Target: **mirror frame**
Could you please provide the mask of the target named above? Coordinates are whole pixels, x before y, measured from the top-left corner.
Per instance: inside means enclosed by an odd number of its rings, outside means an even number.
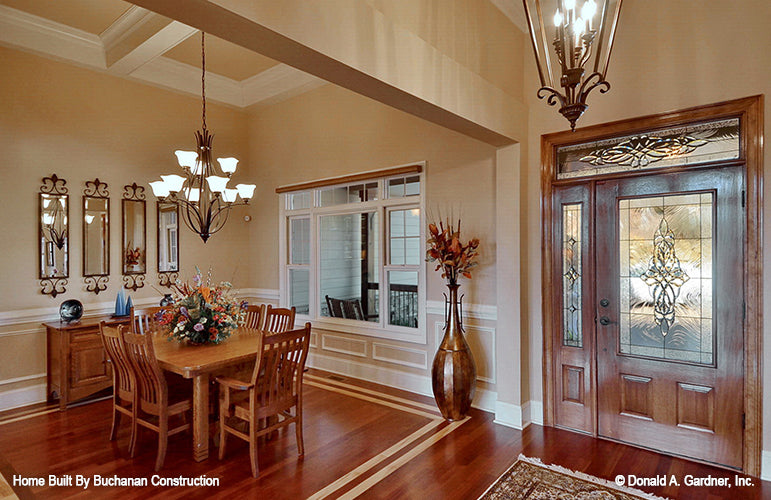
[[[135,291],[140,288],[144,287],[145,275],[147,268],[147,237],[146,230],[147,224],[146,213],[145,188],[134,183],[124,186],[124,190],[122,202],[121,239],[121,266],[124,288]],[[126,205],[131,202],[141,202],[143,213],[143,225],[142,229],[143,237],[143,250],[145,264],[143,272],[133,271],[127,271],[125,262],[126,238]]]
[[[38,278],[40,281],[41,293],[55,297],[59,294],[66,292],[66,286],[68,283],[70,262],[69,201],[68,189],[66,186],[66,180],[59,178],[56,174],[52,174],[51,177],[44,177],[38,195],[38,220],[37,229],[38,251],[36,256],[37,260]],[[62,276],[44,276],[42,265],[42,259],[46,258],[47,249],[44,246],[44,238],[41,238],[43,231],[42,215],[43,195],[62,196],[65,198],[65,216],[66,225],[63,233],[66,233],[65,246],[65,257],[66,268]]]
[[[97,178],[93,181],[86,181],[82,199],[82,210],[83,214],[82,231],[82,273],[86,287],[87,292],[92,292],[98,295],[102,291],[106,290],[110,272],[110,209],[108,185]],[[87,273],[87,229],[88,225],[85,221],[85,217],[87,212],[87,199],[105,200],[107,218],[105,231],[106,237],[104,241],[106,248],[106,264],[104,273],[90,274]]]
[[[180,212],[179,207],[176,203],[156,201],[157,228],[157,237],[156,241],[157,253],[157,268],[159,280],[159,284],[164,287],[171,288],[178,278],[180,257],[180,249],[179,242],[180,234],[179,230],[180,218]],[[163,271],[160,269],[161,257],[161,206],[173,206],[177,216],[177,235],[176,256],[177,268],[173,271]]]

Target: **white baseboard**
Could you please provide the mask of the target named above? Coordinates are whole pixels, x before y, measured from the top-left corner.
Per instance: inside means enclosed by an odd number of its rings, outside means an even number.
[[[530,423],[531,423],[543,426],[544,422],[543,409],[543,404],[541,401],[529,400],[530,412]]]
[[[495,416],[494,423],[520,430],[524,429],[530,422],[525,420],[523,417],[523,406],[515,405],[515,404],[502,401],[495,401]]]
[[[0,411],[3,411],[30,405],[32,404],[41,403],[46,401],[46,383],[8,391],[0,392]]]
[[[761,474],[760,478],[765,481],[771,481],[771,451],[763,450],[761,457]]]

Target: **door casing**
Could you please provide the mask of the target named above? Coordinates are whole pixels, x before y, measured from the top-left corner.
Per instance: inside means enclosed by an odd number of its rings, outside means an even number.
[[[759,477],[761,470],[762,432],[762,259],[761,235],[762,221],[762,192],[763,170],[762,162],[763,114],[763,95],[746,98],[672,112],[587,127],[574,132],[563,132],[544,135],[541,142],[542,281],[544,292],[542,297],[544,365],[544,420],[546,425],[555,426],[556,390],[557,377],[553,339],[560,334],[559,314],[556,308],[560,302],[559,291],[553,286],[555,274],[560,272],[552,256],[558,249],[553,248],[552,200],[554,187],[574,183],[572,179],[556,180],[556,147],[625,135],[706,120],[739,117],[741,121],[740,146],[740,159],[715,162],[710,167],[737,165],[743,167],[746,182],[745,193],[746,221],[744,246],[746,250],[744,285],[745,302],[744,345],[744,442],[742,471]],[[654,174],[652,172],[631,171],[627,172],[592,176],[591,180],[596,180]],[[689,167],[667,167],[656,170],[655,174],[703,168],[697,165]],[[591,434],[597,436],[596,393]],[[592,361],[591,376],[596,379],[596,353]]]

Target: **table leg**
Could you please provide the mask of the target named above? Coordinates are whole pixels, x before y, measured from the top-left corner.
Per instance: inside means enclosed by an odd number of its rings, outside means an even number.
[[[194,443],[193,456],[194,460],[198,462],[202,461],[208,458],[209,450],[209,374],[199,374],[194,377],[193,382],[193,439]]]

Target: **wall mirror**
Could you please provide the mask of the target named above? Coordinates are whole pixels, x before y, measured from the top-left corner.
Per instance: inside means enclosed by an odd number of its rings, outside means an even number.
[[[109,251],[109,193],[107,189],[107,184],[102,182],[98,178],[93,181],[87,181],[83,197],[82,245],[83,275],[88,291],[97,294],[106,289],[110,271]]]
[[[157,218],[158,224],[157,241],[159,282],[161,286],[171,287],[178,277],[179,263],[178,226],[179,215],[177,203],[159,202],[157,204]]]
[[[65,180],[59,178],[54,174],[50,177],[43,178],[43,183],[40,189],[38,207],[39,241],[38,263],[40,284],[42,288],[41,293],[54,297],[66,291],[67,279],[69,275],[69,209],[68,190]]]
[[[144,286],[145,275],[147,271],[146,260],[146,213],[144,187],[133,184],[124,187],[122,203],[122,269],[124,288],[135,290]]]

